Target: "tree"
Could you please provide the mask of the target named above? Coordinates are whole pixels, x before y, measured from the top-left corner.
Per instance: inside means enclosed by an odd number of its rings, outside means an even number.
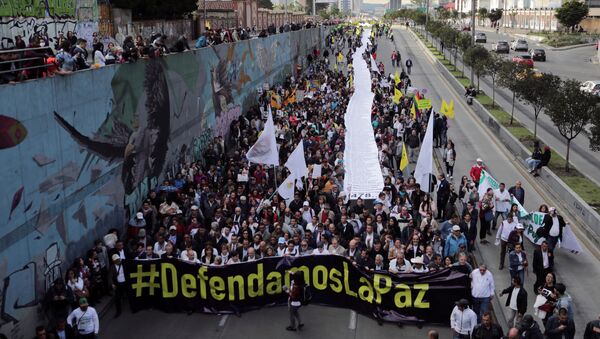
[[[504,64],[508,62],[497,54],[489,54],[487,61],[485,64],[485,73],[491,77],[492,81],[492,107],[496,106],[495,105],[495,97],[496,81],[504,66]]]
[[[258,8],[273,9],[273,4],[271,0],[258,0],[257,5],[258,3]],[[207,0],[203,0],[205,1]]]
[[[519,77],[523,75],[526,70],[526,66],[522,64],[518,63],[516,64],[510,61],[506,60],[503,64],[500,72],[498,78],[498,83],[503,87],[509,89],[512,93],[512,97],[511,118],[509,124],[512,125],[514,118],[514,109],[516,94],[518,90],[519,81]]]
[[[463,77],[464,77],[465,62],[464,61],[466,52],[472,45],[473,44],[471,35],[467,33],[461,32],[458,35],[457,40],[457,44],[458,48],[461,52],[463,61],[463,67],[461,72]]]
[[[485,20],[488,16],[488,9],[484,7],[480,7],[477,12],[477,16],[479,17],[479,20],[483,20],[485,24]]]
[[[486,70],[485,66],[490,56],[489,51],[481,45],[476,45],[469,48],[465,53],[463,60],[471,69],[477,77],[477,90],[479,90],[480,77],[485,74]]]
[[[496,9],[492,9],[488,15],[488,18],[491,22],[493,24],[499,21],[502,17],[503,13],[503,9],[502,8],[498,8]]]
[[[590,120],[591,125],[590,130],[590,137],[589,135],[590,143],[590,149],[596,151],[600,151],[600,114],[596,113],[597,114],[593,114]]]
[[[457,42],[458,32],[449,25],[445,25],[442,30],[440,34],[440,38],[446,48],[451,51],[454,55],[454,70],[456,70],[456,60]],[[452,53],[451,54],[450,60],[452,57]]]
[[[561,136],[566,140],[567,146],[565,171],[569,172],[569,165],[570,147],[571,141],[579,135],[590,121],[592,115],[600,113],[598,106],[598,98],[593,94],[581,91],[580,89],[581,83],[576,80],[571,79],[561,82],[556,94],[553,99],[548,101],[546,107],[546,112],[550,117],[556,126]]]
[[[571,1],[564,2],[560,8],[556,9],[555,17],[556,17],[560,24],[573,30],[574,26],[579,24],[589,13],[589,8],[585,3],[573,0]]]
[[[526,69],[522,75],[518,76],[519,80],[517,86],[516,96],[521,99],[529,103],[533,107],[534,123],[534,139],[537,139],[537,122],[539,115],[544,108],[547,102],[553,99],[556,94],[556,90],[560,85],[560,79],[559,77],[549,73],[537,73],[530,69]]]

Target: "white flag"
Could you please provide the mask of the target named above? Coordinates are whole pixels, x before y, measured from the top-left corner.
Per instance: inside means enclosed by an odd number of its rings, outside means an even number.
[[[290,172],[290,176],[297,180],[297,187],[301,190],[303,186],[301,178],[307,175],[308,171],[305,159],[303,143],[302,138],[294,151],[290,155],[288,159],[285,164],[285,168],[286,166]]]
[[[433,115],[434,117],[433,111],[430,115],[426,131],[415,168],[414,175],[416,182],[420,184],[422,190],[428,192],[430,188],[430,177],[433,173],[433,126],[434,122]]]
[[[277,191],[280,196],[285,200],[293,199],[294,195],[294,183],[295,179],[294,179],[292,174],[290,174],[278,188]]]
[[[269,112],[266,123],[263,130],[255,144],[251,147],[246,156],[249,162],[262,164],[279,166],[279,158],[276,140],[275,129],[269,106]]]
[[[560,248],[564,250],[569,251],[573,253],[578,254],[584,252],[580,244],[572,230],[570,225],[566,225],[563,229],[562,239],[560,243]]]
[[[478,190],[480,201],[484,196],[488,189],[491,188],[495,190],[499,188],[499,183],[486,171],[482,169],[479,184]]]

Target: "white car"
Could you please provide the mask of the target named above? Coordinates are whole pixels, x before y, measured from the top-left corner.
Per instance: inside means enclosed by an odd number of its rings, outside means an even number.
[[[529,49],[527,41],[522,39],[518,39],[513,41],[512,42],[511,48],[515,51],[520,51],[518,50],[524,51],[528,51]]]
[[[596,95],[600,95],[600,80],[595,80],[593,81],[587,81],[582,84],[580,88],[581,91],[594,94]]]

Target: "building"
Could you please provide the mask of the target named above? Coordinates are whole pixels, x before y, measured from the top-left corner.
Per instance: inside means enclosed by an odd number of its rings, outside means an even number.
[[[389,5],[389,10],[395,11],[400,9],[402,5],[402,0],[390,0]]]

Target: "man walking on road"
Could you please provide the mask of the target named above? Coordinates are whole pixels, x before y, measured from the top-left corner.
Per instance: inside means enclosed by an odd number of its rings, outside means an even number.
[[[504,265],[507,249],[507,247],[510,245],[509,251],[512,251],[513,247],[509,242],[509,238],[511,233],[515,228],[517,224],[512,215],[513,214],[509,214],[506,220],[503,221],[497,232],[496,237],[496,244],[500,244],[501,248],[500,257],[500,263],[499,268],[501,271],[504,267]]]
[[[522,286],[521,281],[519,277],[513,277],[511,286],[503,290],[499,295],[509,294],[505,304],[509,309],[511,313],[510,317],[507,321],[509,326],[516,326],[520,321],[527,309],[527,293]]]
[[[511,206],[510,199],[510,194],[506,189],[504,183],[499,183],[499,189],[494,192],[495,200],[495,212],[493,221],[492,226],[492,230],[495,230],[496,228],[498,216],[502,216],[502,221],[504,221]]]
[[[471,274],[472,283],[471,285],[471,289],[473,300],[473,309],[477,316],[478,322],[481,322],[483,315],[487,313],[489,305],[494,295],[495,287],[493,275],[487,268],[485,264],[481,264],[478,269],[473,270]]]
[[[469,174],[472,180],[475,184],[478,187],[481,174],[482,170],[487,170],[487,168],[483,165],[483,161],[480,157],[476,159],[476,164],[472,166],[472,167]]]
[[[413,63],[411,59],[409,57],[406,61],[405,66],[406,66],[408,75],[412,74],[411,73],[411,69],[413,65]]]
[[[562,240],[563,229],[566,225],[563,217],[558,214],[555,207],[550,207],[549,213],[544,216],[542,227],[543,229],[543,233],[545,233],[540,236],[544,236],[548,242],[550,250],[553,251],[558,242],[558,240]]]
[[[533,259],[533,270],[536,276],[536,281],[534,285],[534,291],[537,291],[540,286],[544,285],[546,275],[553,272],[554,261],[554,257],[553,253],[549,248],[548,242],[544,240],[539,248],[534,250]]]
[[[497,324],[492,322],[491,315],[489,312],[484,312],[482,318],[481,323],[476,326],[473,331],[472,339],[503,339],[503,331],[501,327]]]

